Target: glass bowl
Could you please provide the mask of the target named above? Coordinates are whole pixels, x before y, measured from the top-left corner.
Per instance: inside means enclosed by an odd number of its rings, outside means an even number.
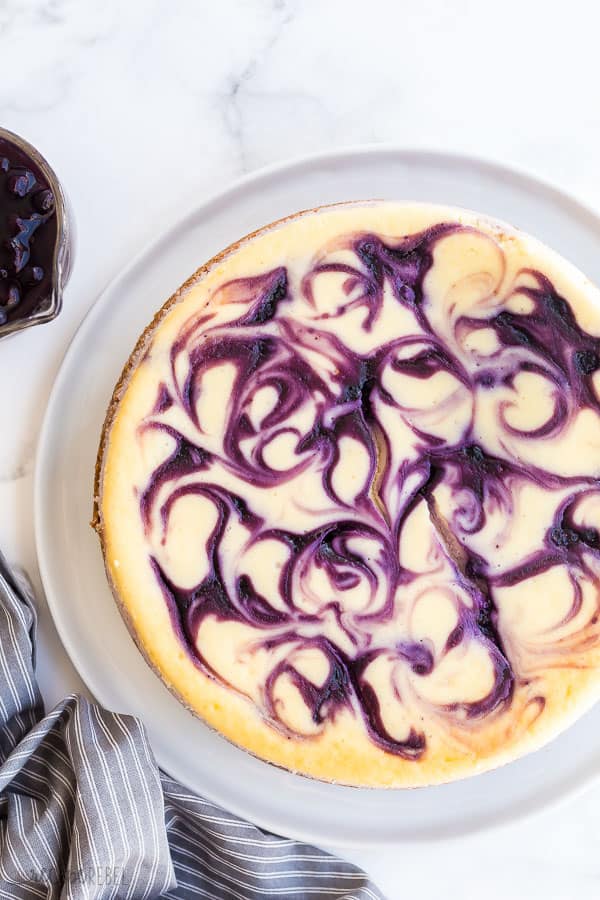
[[[69,202],[60,182],[51,166],[35,147],[18,135],[4,128],[0,128],[0,140],[4,140],[13,145],[30,159],[46,179],[55,199],[56,234],[52,264],[52,271],[49,294],[40,301],[33,311],[0,325],[0,338],[14,334],[31,326],[46,323],[56,318],[62,307],[63,292],[71,272],[74,253],[74,227],[72,213]]]

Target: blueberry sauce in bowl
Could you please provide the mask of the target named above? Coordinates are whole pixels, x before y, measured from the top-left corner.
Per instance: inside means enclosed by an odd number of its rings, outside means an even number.
[[[0,338],[32,325],[50,321],[59,314],[62,304],[62,293],[70,272],[72,255],[72,229],[65,196],[57,177],[47,162],[34,147],[17,135],[0,128]]]

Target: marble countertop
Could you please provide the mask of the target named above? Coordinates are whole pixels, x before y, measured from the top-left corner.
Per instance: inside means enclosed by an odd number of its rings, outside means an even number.
[[[597,83],[597,36],[600,14],[585,0],[571,0],[566,17],[563,4],[506,0],[502,6],[468,0],[422,0],[418,4],[392,0],[223,0],[213,4],[193,0],[5,0],[0,5],[0,122],[36,144],[56,168],[71,198],[77,221],[78,243],[75,268],[60,319],[2,344],[0,369],[0,544],[8,558],[26,567],[38,585],[32,518],[32,476],[37,436],[52,382],[70,337],[106,282],[147,242],[194,203],[249,170],[292,156],[358,142],[393,141],[407,146],[470,152],[526,169],[552,181],[600,211],[597,159],[600,148],[600,109],[591,86]],[[420,900],[436,900],[453,884],[463,898],[596,899],[600,892],[600,787],[554,810],[496,832],[424,846],[349,851],[345,854],[367,868],[391,899],[416,894]],[[39,675],[47,703],[54,703],[66,690],[83,689],[42,606]]]

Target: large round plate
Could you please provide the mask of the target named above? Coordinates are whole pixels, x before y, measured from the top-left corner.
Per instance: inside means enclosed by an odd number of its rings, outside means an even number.
[[[180,706],[142,659],[123,624],[106,582],[98,542],[88,523],[92,512],[93,473],[101,425],[114,384],[138,336],[161,304],[200,264],[244,234],[295,211],[339,200],[374,198],[430,201],[476,209],[532,232],[575,263],[593,279],[600,282],[600,221],[590,212],[546,184],[498,166],[462,157],[372,146],[292,162],[254,174],[200,206],[143,253],[105,291],[82,324],[65,357],[50,400],[40,442],[36,470],[36,539],[42,578],[54,619],[67,651],[91,691],[106,707],[142,717],[158,761],[166,771],[199,793],[270,830],[314,842],[330,844],[379,844],[406,839],[433,839],[506,822],[539,809],[589,784],[600,773],[600,707],[595,708],[547,748],[494,772],[449,785],[405,791],[355,789],[313,781],[275,768],[234,747]]]

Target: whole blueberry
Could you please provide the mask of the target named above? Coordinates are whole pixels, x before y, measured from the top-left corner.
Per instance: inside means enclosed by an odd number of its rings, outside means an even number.
[[[7,298],[5,305],[7,309],[11,309],[15,307],[20,302],[21,298],[21,294],[19,286],[17,284],[13,284],[9,286]]]
[[[55,204],[54,195],[50,189],[45,189],[37,192],[33,195],[32,200],[34,206],[37,211],[44,214],[48,214],[53,211]]]
[[[18,170],[10,174],[8,181],[8,187],[11,192],[17,196],[23,198],[28,194],[36,183],[35,175],[28,170]]]

